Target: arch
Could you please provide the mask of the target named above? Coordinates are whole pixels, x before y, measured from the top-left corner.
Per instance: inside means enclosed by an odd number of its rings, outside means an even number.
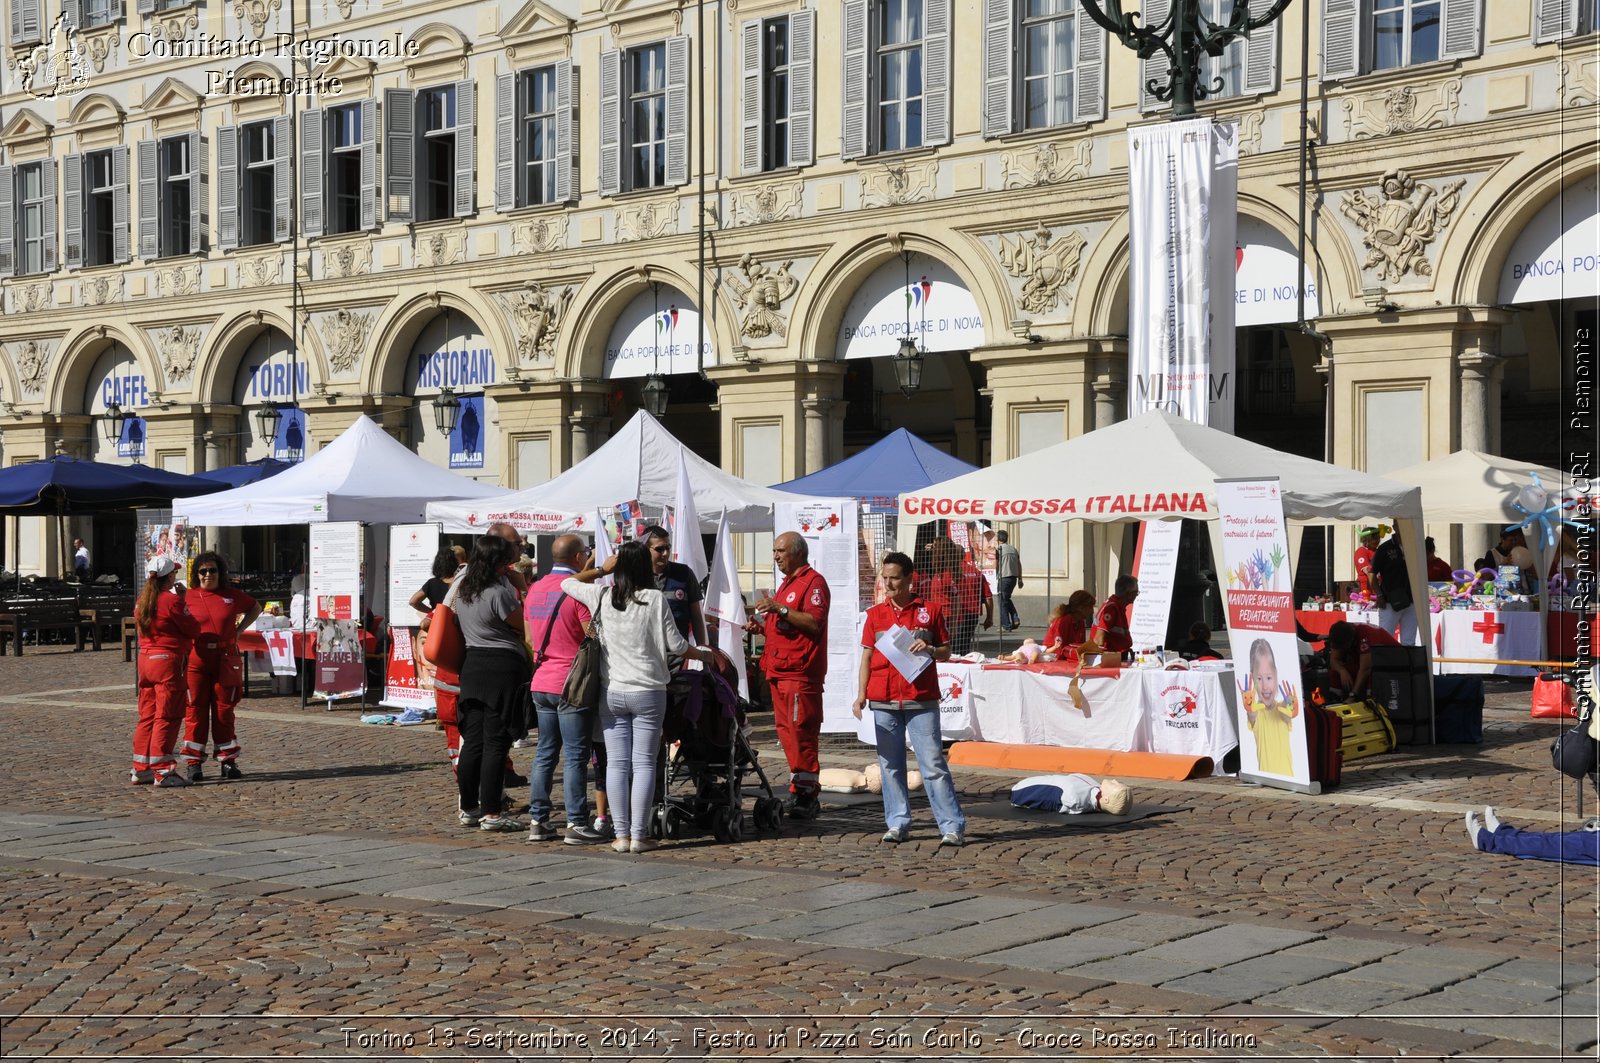
[[[427,23],[417,29],[410,37],[410,43],[414,44],[418,53],[415,59],[433,59],[445,55],[465,55],[469,46],[467,38],[456,28],[446,23],[436,21]]]
[[[422,293],[402,302],[388,304],[374,327],[366,355],[361,360],[361,390],[375,396],[405,394],[404,374],[412,346],[425,327],[438,315],[448,309],[462,313],[476,325],[488,341],[494,354],[497,379],[507,379],[506,368],[514,363],[515,340],[506,331],[502,318],[478,290],[468,289],[466,294],[448,289]]]
[[[1505,169],[1485,182],[1475,193],[1473,208],[1483,221],[1470,229],[1464,226],[1449,231],[1437,258],[1438,263],[1460,263],[1454,278],[1440,289],[1449,292],[1452,302],[1485,305],[1498,303],[1500,276],[1512,247],[1530,220],[1573,181],[1583,179],[1600,169],[1600,140],[1591,139],[1581,145],[1523,167]]]
[[[105,93],[91,92],[79,98],[69,112],[68,121],[74,127],[90,123],[113,122],[119,123],[125,119],[126,112],[116,100]]]
[[[83,327],[64,336],[45,391],[46,397],[45,408],[62,413],[85,413],[84,393],[88,378],[98,358],[112,343],[119,343],[130,352],[141,369],[154,386],[152,390],[165,391],[165,380],[158,357],[150,348],[143,330],[125,331],[115,326],[97,324]]]
[[[843,317],[858,288],[880,267],[899,258],[902,249],[935,258],[959,277],[977,302],[983,316],[986,343],[994,343],[1009,335],[1009,324],[1016,316],[1013,298],[993,256],[972,237],[944,227],[930,227],[914,234],[886,228],[866,235],[849,244],[837,244],[814,264],[799,292],[789,321],[802,322],[798,355],[801,360],[835,361],[836,341]],[[813,276],[823,278],[819,283],[812,283]]]
[[[568,379],[599,378],[603,375],[605,346],[617,318],[631,301],[654,281],[674,287],[692,299],[697,291],[696,273],[688,262],[659,256],[628,269],[590,277],[575,295],[574,305],[582,308],[573,320],[571,329],[563,328],[556,353],[557,376]],[[737,340],[732,328],[735,318],[730,305],[708,289],[711,313],[704,307],[696,307],[706,325],[721,365],[732,360],[731,350]]]
[[[242,359],[253,342],[267,329],[274,328],[286,337],[293,336],[288,320],[270,311],[257,309],[238,314],[215,327],[208,337],[207,350],[200,358],[194,391],[197,402],[225,405],[233,404],[234,382]],[[306,362],[308,377],[313,384],[324,382],[327,376],[319,342],[315,338],[315,330],[308,327],[304,330],[298,356]]]

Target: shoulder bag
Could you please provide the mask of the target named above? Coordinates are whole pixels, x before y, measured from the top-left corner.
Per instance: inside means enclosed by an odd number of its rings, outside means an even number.
[[[602,647],[599,638],[600,615],[604,607],[604,602],[593,612],[591,626],[594,633],[586,635],[577,650],[562,693],[562,700],[569,705],[582,709],[593,710],[598,708],[602,691],[601,674]]]
[[[454,597],[448,593],[444,600],[434,607],[423,649],[424,656],[435,668],[458,674],[464,659],[466,646],[459,620],[450,604]]]

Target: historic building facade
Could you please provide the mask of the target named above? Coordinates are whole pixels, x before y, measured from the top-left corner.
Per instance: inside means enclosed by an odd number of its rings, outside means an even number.
[[[820,468],[902,425],[974,462],[1000,461],[1123,418],[1127,407],[1127,127],[1164,118],[1135,56],[1065,0],[727,0],[722,5],[650,0],[406,0],[9,0],[0,88],[0,460],[7,464],[64,452],[193,472],[318,445],[364,413],[437,462],[514,487],[539,483],[584,457],[639,406],[646,377],[666,381],[669,427],[702,453],[750,479],[773,483]],[[1594,315],[1595,259],[1550,257],[1562,232],[1592,232],[1600,84],[1596,0],[1295,0],[1281,20],[1214,63],[1221,92],[1201,109],[1237,124],[1239,144],[1238,432],[1275,446],[1381,472],[1466,446],[1552,461],[1564,335]],[[52,569],[61,551],[48,522],[8,520],[5,568]],[[889,357],[909,332],[927,355],[919,391],[902,396]],[[446,390],[461,404],[457,432],[440,434],[431,407]],[[264,404],[281,408],[275,439],[253,413]],[[1309,284],[1297,285],[1302,201]]]

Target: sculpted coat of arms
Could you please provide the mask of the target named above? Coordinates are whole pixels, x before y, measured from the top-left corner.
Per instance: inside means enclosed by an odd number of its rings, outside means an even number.
[[[1374,269],[1379,282],[1395,282],[1410,274],[1429,276],[1434,271],[1426,256],[1432,243],[1446,226],[1459,204],[1459,195],[1466,179],[1453,180],[1441,188],[1414,178],[1401,169],[1383,174],[1376,199],[1358,189],[1345,193],[1340,209],[1364,232],[1363,243],[1369,250],[1362,268]]]

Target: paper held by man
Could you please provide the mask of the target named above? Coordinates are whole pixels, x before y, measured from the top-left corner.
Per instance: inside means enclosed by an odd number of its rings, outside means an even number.
[[[918,633],[896,624],[879,634],[875,642],[876,647],[896,670],[908,681],[913,680],[933,663],[932,654],[926,650],[914,653],[911,648],[921,637]]]

